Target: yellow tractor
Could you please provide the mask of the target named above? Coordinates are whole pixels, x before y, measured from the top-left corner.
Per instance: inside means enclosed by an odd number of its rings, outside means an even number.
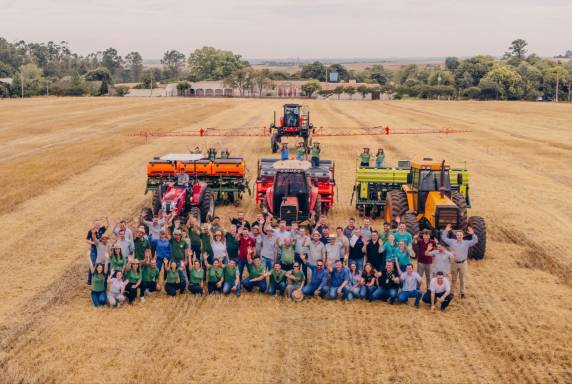
[[[413,234],[417,233],[420,229],[430,229],[438,238],[438,232],[450,224],[455,229],[464,229],[471,226],[478,238],[478,243],[469,250],[469,257],[475,259],[481,259],[485,256],[486,242],[486,224],[484,219],[479,216],[468,217],[467,209],[470,205],[468,189],[468,181],[463,179],[468,177],[468,171],[457,169],[453,170],[445,161],[439,162],[427,158],[422,161],[412,161],[407,176],[407,182],[392,190],[387,191],[384,204],[384,217],[386,222],[395,223],[397,216],[406,226],[408,231]],[[453,176],[457,180],[450,180]]]

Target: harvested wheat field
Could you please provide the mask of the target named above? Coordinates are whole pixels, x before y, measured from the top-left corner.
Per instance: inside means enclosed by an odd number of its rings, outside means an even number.
[[[316,126],[357,127],[386,124],[393,128],[429,127],[473,130],[459,135],[321,137],[323,159],[336,159],[339,200],[329,217],[331,222],[345,225],[347,218],[357,214],[349,204],[353,184],[355,159],[363,146],[384,146],[388,161],[429,156],[468,166],[471,173],[473,213],[484,216],[488,223],[488,250],[485,260],[470,263],[467,298],[454,300],[448,311],[431,313],[428,308],[357,301],[348,304],[311,299],[297,304],[249,293],[241,297],[167,298],[164,294],[117,310],[93,308],[86,281],[85,234],[95,217],[109,216],[111,220],[136,216],[151,197],[144,195],[146,161],[156,154],[187,151],[187,146],[227,146],[233,155],[244,154],[253,177],[257,158],[270,156],[269,137],[220,138],[164,137],[146,140],[125,135],[142,130],[159,131],[186,130],[204,127],[262,127],[270,122],[273,110],[281,110],[281,100],[65,98],[0,100],[0,176],[4,188],[0,198],[1,242],[4,246],[0,261],[0,382],[31,383],[159,382],[314,383],[446,382],[465,383],[571,383],[572,375],[572,252],[567,245],[572,218],[572,106],[563,104],[396,101],[392,102],[308,101]],[[248,195],[240,206],[252,218],[258,209]],[[221,217],[235,213],[238,208],[226,206],[216,210]]]

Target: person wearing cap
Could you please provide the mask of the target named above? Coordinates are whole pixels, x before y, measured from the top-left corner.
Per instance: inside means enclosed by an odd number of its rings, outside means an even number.
[[[92,250],[88,251],[89,268],[92,275],[92,283],[91,298],[93,303],[95,307],[100,307],[105,305],[107,301],[107,297],[105,287],[105,282],[106,278],[107,270],[106,266],[102,263],[97,263],[94,265],[91,260],[91,251]]]
[[[398,244],[398,248],[394,248],[394,254],[396,257],[397,264],[397,268],[400,274],[405,272],[407,265],[411,264],[411,258],[415,256],[414,252],[411,245],[407,246],[405,240],[400,240]]]
[[[251,257],[253,251],[252,248],[249,248],[249,254],[247,259],[248,267],[248,272],[249,276],[242,280],[242,285],[249,293],[254,287],[258,287],[260,293],[265,292],[267,287],[266,283],[266,279],[265,266],[261,262],[260,258],[254,257],[256,258]]]
[[[178,270],[176,262],[165,259],[164,261],[166,274],[165,281],[165,292],[170,296],[176,296],[178,290],[180,294],[183,294],[186,288],[186,277],[183,273],[184,280],[181,279],[181,275]]]
[[[182,237],[182,233],[180,229],[176,229],[173,231],[173,235],[171,238],[167,233],[167,238],[169,238],[171,245],[171,261],[174,261],[179,267],[183,263],[188,259],[188,245]]]
[[[469,239],[464,239],[464,234],[462,230],[455,231],[455,238],[450,240],[449,235],[451,231],[451,226],[449,223],[446,227],[441,236],[442,240],[447,244],[454,257],[454,263],[452,263],[452,270],[451,291],[454,292],[456,287],[456,281],[460,279],[460,297],[465,298],[465,286],[467,275],[467,261],[469,248],[478,243],[478,238],[472,227],[467,227],[467,233],[472,237]]]
[[[354,261],[350,261],[349,268],[349,277],[348,290],[349,288],[348,296],[348,300],[351,301],[355,298],[359,298],[360,296],[361,287],[364,285],[361,276],[361,274],[357,267],[357,263]]]
[[[294,299],[293,292],[297,290],[301,290],[304,287],[305,279],[304,273],[302,272],[300,267],[300,263],[296,262],[293,265],[293,270],[287,271],[285,275],[288,279],[286,289],[286,295],[289,300]]]
[[[236,265],[237,264],[235,260],[231,258],[228,263],[228,264],[224,266],[223,271],[223,276],[224,280],[223,287],[223,294],[226,295],[230,294],[232,292],[236,292],[237,297],[241,296],[240,295],[240,288],[241,286],[239,276],[238,269]]]
[[[111,275],[114,276],[118,271],[124,273],[127,265],[127,259],[123,256],[122,251],[120,245],[116,243],[113,246],[111,255],[109,259],[110,263],[111,271]]]
[[[207,288],[208,294],[217,293],[222,293],[222,291],[224,280],[224,270],[219,259],[215,257],[214,261],[212,266],[206,263],[207,275]]]
[[[371,155],[370,153],[370,149],[366,147],[360,155],[360,166],[363,167],[369,167]]]
[[[306,150],[306,149],[303,142],[299,142],[297,146],[296,153],[296,160],[301,161],[305,160]]]
[[[167,238],[168,229],[164,228],[160,232],[159,238],[155,241],[155,255],[157,263],[158,270],[161,271],[165,260],[171,260],[171,241]]]
[[[309,282],[302,289],[303,295],[307,296],[319,294],[324,290],[328,283],[329,277],[329,273],[324,268],[324,263],[323,259],[317,259],[315,265],[311,268],[312,273]]]
[[[397,297],[397,293],[400,286],[400,280],[395,266],[392,261],[387,261],[384,269],[380,272],[376,272],[376,275],[379,286],[371,295],[370,298],[371,301],[376,300],[380,300],[387,301],[391,304],[393,304]]]
[[[334,262],[334,263],[339,260],[340,260],[340,256],[342,247],[336,235],[335,234],[332,234],[328,235],[328,241],[326,245],[325,246],[326,260],[330,260]]]
[[[190,275],[188,289],[192,294],[204,294],[204,284],[205,274],[204,270],[201,266],[201,262],[198,260],[194,260],[193,267],[190,271]]]
[[[109,256],[111,253],[111,245],[109,239],[109,233],[105,232],[99,239],[95,238],[94,242],[96,245],[96,255],[95,264],[101,263],[105,265],[105,266],[109,271]],[[91,251],[90,254],[91,257]]]
[[[315,142],[314,144],[313,142],[313,146],[310,151],[312,167],[319,167],[321,150],[319,146],[320,143]]]
[[[109,303],[111,307],[119,307],[125,300],[125,294],[126,280],[123,280],[123,274],[121,270],[119,270],[113,275],[110,274],[107,281],[109,290],[108,289],[107,298]]]
[[[150,251],[146,256],[145,260],[142,264],[142,279],[140,289],[142,299],[144,296],[160,290],[161,288],[159,281],[160,270],[157,266],[157,259],[151,258]]]
[[[226,263],[228,262],[228,256],[226,243],[226,239],[223,235],[222,229],[217,229],[211,237],[210,244],[213,252],[213,256],[214,260],[215,260],[219,260],[219,262]],[[213,232],[209,231],[207,233],[211,234]],[[213,266],[214,262],[213,260]]]
[[[422,295],[420,291],[420,288],[422,280],[421,276],[416,272],[414,272],[411,264],[406,265],[406,272],[400,274],[400,281],[402,285],[399,293],[398,294],[398,300],[402,303],[407,303],[409,298],[415,298],[415,307],[419,306],[419,302]]]
[[[290,238],[286,238],[280,242],[280,260],[283,271],[288,271],[292,270],[295,259],[295,249],[293,244]]]
[[[126,288],[127,298],[130,305],[133,302],[137,296],[138,288],[140,287],[142,279],[141,271],[140,267],[140,263],[138,259],[132,259],[129,263],[129,268],[126,274],[127,282]],[[144,301],[144,297],[140,295],[141,301]]]
[[[330,299],[335,299],[339,297],[343,300],[347,299],[349,292],[348,283],[349,285],[349,272],[347,268],[343,266],[341,260],[335,260],[335,267],[332,269],[330,277],[330,282],[328,295]]]
[[[316,231],[312,232],[311,240],[309,246],[309,252],[307,262],[307,267],[311,269],[314,273],[318,261],[322,261],[322,265],[325,261],[326,253],[324,244],[320,241],[320,233]]]
[[[137,231],[136,239],[135,237],[134,242],[134,258],[142,262],[145,258],[145,254],[146,250],[150,250],[150,245],[149,241],[146,237],[145,228],[142,226],[140,226]]]
[[[94,265],[102,261],[98,261],[98,251],[97,247],[98,243],[98,240],[102,239],[107,230],[107,227],[101,225],[100,221],[96,220],[93,225],[88,232],[86,237],[86,241],[90,248],[90,253],[91,263]],[[91,270],[88,273],[88,285],[91,285],[92,277]],[[109,226],[109,223],[106,217],[107,222],[107,226]],[[109,237],[107,234],[107,238]]]
[[[414,242],[417,246],[417,272],[422,278],[425,274],[426,284],[428,286],[432,277],[432,272],[433,256],[428,254],[428,249],[430,246],[433,250],[435,247],[435,241],[430,238],[430,230],[424,230],[421,234],[421,238],[418,237],[414,238]]]
[[[445,277],[450,278],[450,266],[454,259],[452,253],[446,250],[443,243],[439,242],[434,250],[431,244],[427,247],[426,254],[431,257],[433,261],[431,278],[427,280],[427,287],[429,284],[431,279],[436,276],[436,272],[442,272]]]
[[[436,304],[441,303],[440,307],[441,311],[445,310],[453,299],[453,295],[451,292],[451,287],[448,279],[444,275],[440,270],[436,275],[431,281],[428,289],[423,296],[422,300],[426,303],[431,305],[431,310],[434,310]]]
[[[274,296],[279,292],[280,295],[283,296],[286,289],[286,273],[283,271],[280,263],[276,262],[273,267],[272,272],[267,272],[269,279],[268,294]]]

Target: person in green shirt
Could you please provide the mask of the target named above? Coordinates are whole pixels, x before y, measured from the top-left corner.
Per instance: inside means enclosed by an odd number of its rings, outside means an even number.
[[[291,270],[295,260],[295,249],[294,245],[290,239],[286,237],[280,246],[280,257],[282,269],[286,271],[290,271]]]
[[[200,233],[201,243],[202,253],[204,256],[205,252],[207,256],[205,262],[212,263],[212,262],[214,258],[214,254],[212,248],[208,224],[204,223],[202,226],[201,235]],[[202,266],[205,266],[204,262]]]
[[[240,294],[240,285],[241,287],[239,276],[238,269],[236,265],[236,261],[234,259],[230,259],[227,265],[224,266],[223,271],[223,277],[224,281],[223,286],[223,294],[227,295],[234,291],[239,298]]]
[[[303,142],[299,142],[296,151],[296,159],[300,161],[301,161],[305,160],[306,148],[305,150],[304,144]]]
[[[139,260],[134,259],[129,262],[129,268],[126,274],[126,277],[128,282],[126,286],[127,299],[130,304],[134,301],[137,296],[138,289],[141,285],[142,277]],[[144,301],[144,297],[141,295],[141,301]]]
[[[225,149],[221,151],[220,156],[221,159],[228,159],[230,157],[230,153],[228,149]]]
[[[189,218],[187,222],[188,232],[189,237],[191,244],[191,252],[190,256],[194,256],[196,258],[200,258],[201,252],[201,248],[202,244],[201,243],[200,230],[200,226],[196,218],[189,214]]]
[[[150,250],[150,244],[148,240],[145,236],[145,231],[144,227],[139,227],[136,238],[134,240],[134,255],[137,260],[143,261],[145,258],[145,254],[146,250]]]
[[[212,266],[206,263],[207,273],[207,290],[209,294],[216,293],[222,293],[222,287],[224,280],[224,271],[218,259],[215,259]]]
[[[94,265],[91,259],[91,249],[88,252],[88,257],[90,270],[92,274],[92,283],[91,298],[93,303],[95,307],[101,307],[105,305],[107,301],[106,289],[105,288],[105,283],[107,271],[107,266],[101,263],[98,263]],[[106,253],[106,258],[108,256]]]
[[[280,295],[283,296],[286,288],[286,274],[282,269],[280,263],[276,262],[274,264],[272,272],[270,272],[269,279],[268,293],[273,296],[279,291]]]
[[[398,227],[398,231],[394,233],[396,242],[399,244],[400,241],[403,240],[405,241],[407,246],[411,245],[413,241],[413,236],[408,232],[406,228],[406,224],[402,222],[399,222]]]
[[[312,167],[319,167],[321,150],[319,146],[319,143],[314,143],[313,146],[310,151]]]
[[[193,267],[190,271],[189,285],[188,287],[189,291],[193,294],[203,294],[204,290],[204,284],[205,274],[204,270],[201,266],[200,260],[195,260],[193,266]]]
[[[360,155],[360,166],[363,167],[369,167],[370,159],[371,155],[370,153],[370,149],[366,147]]]
[[[396,256],[397,264],[397,268],[400,274],[406,272],[406,266],[411,263],[411,257],[415,257],[414,250],[413,252],[412,246],[406,244],[406,240],[400,240],[398,244],[399,244],[397,248],[394,248],[394,255]]]
[[[375,161],[376,163],[376,168],[383,168],[384,158],[384,150],[381,148],[379,148],[377,152]]]
[[[231,225],[229,231],[225,234],[227,254],[229,259],[237,262],[238,258],[239,246],[239,238],[237,234],[237,229],[236,225]]]
[[[181,277],[175,261],[169,262],[166,258],[164,261],[166,274],[165,281],[165,290],[168,296],[175,296],[178,290],[182,294],[184,293],[186,285],[184,280],[181,280]]]
[[[170,239],[171,243],[171,260],[176,262],[178,267],[180,265],[188,259],[188,244],[182,238],[182,232],[179,230],[175,230],[173,233],[173,237]]]
[[[157,267],[157,263],[156,259],[150,259],[150,255],[148,255],[145,260],[143,264],[142,271],[142,281],[140,289],[141,291],[141,298],[143,298],[146,294],[150,294],[161,289],[159,281],[160,270]]]
[[[242,285],[249,293],[254,287],[258,287],[260,293],[265,292],[267,287],[266,282],[266,277],[265,268],[261,261],[262,260],[258,257],[250,258],[249,256],[247,260],[248,266],[248,277],[242,280]]]
[[[286,272],[286,276],[288,279],[288,283],[286,287],[286,296],[289,300],[293,299],[292,294],[295,290],[303,289],[305,281],[305,277],[304,273],[300,270],[300,265],[297,261],[293,266],[293,270]]]
[[[117,271],[122,271],[120,272],[125,273],[127,262],[126,258],[122,254],[121,248],[119,244],[115,243],[112,248],[112,253],[110,259],[110,264],[113,277]]]

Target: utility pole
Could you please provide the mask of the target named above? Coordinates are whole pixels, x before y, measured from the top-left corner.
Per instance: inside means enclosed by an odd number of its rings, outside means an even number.
[[[559,103],[559,72],[560,71],[556,70],[556,91],[555,102]]]
[[[24,96],[24,88],[23,75],[21,71],[20,73],[21,89],[21,98],[25,97]]]
[[[49,96],[49,81],[46,81],[46,96]]]
[[[154,80],[153,79],[153,70],[150,71],[151,75],[150,90],[150,96],[152,96],[153,84]]]

